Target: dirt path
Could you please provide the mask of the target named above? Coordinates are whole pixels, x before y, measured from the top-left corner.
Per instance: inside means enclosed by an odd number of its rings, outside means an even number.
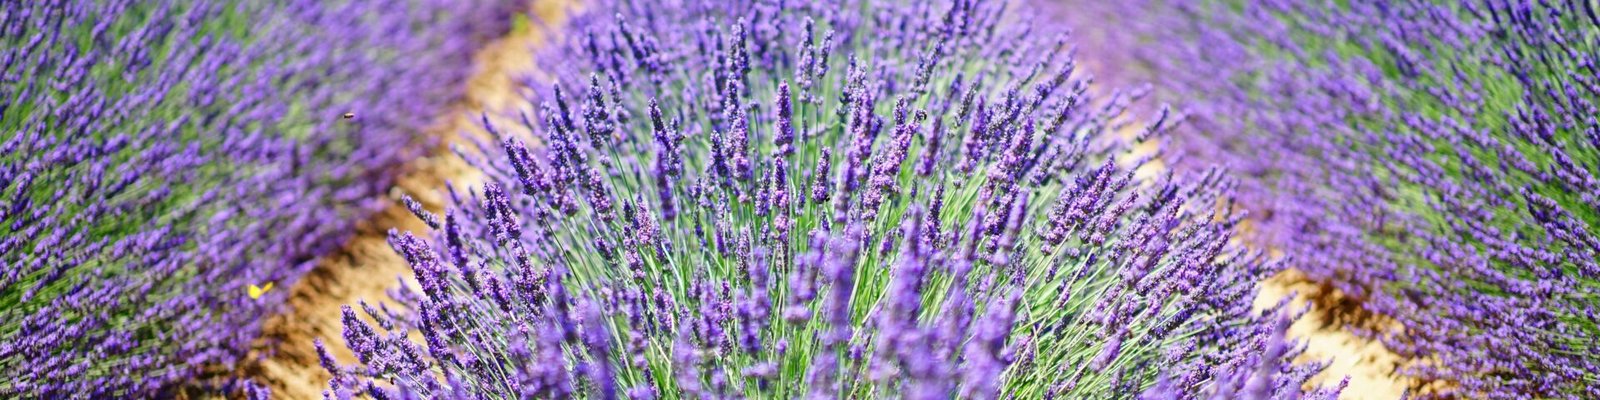
[[[516,79],[534,70],[534,49],[546,41],[552,28],[562,26],[570,1],[538,0],[529,8],[536,22],[486,46],[477,56],[478,71],[469,79],[467,91],[462,101],[430,131],[444,143],[429,156],[416,159],[409,164],[389,196],[391,203],[387,209],[358,225],[357,236],[290,288],[289,312],[269,318],[260,337],[254,344],[245,373],[258,383],[268,386],[278,399],[319,399],[330,375],[319,365],[312,339],[321,338],[342,364],[356,363],[353,354],[343,346],[340,306],[365,301],[393,305],[386,293],[403,279],[416,287],[406,262],[388,246],[386,239],[388,230],[425,232],[428,228],[399,203],[400,193],[409,194],[435,212],[443,208],[446,181],[460,188],[480,185],[482,176],[448,151],[448,143],[461,141],[461,135],[486,135],[480,124],[479,113],[509,110],[523,104]]]

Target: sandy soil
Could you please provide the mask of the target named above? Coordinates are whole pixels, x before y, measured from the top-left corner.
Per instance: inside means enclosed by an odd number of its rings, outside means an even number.
[[[1364,339],[1345,329],[1348,325],[1371,329],[1399,329],[1398,322],[1362,310],[1357,302],[1334,289],[1313,282],[1300,272],[1290,269],[1262,282],[1254,306],[1258,309],[1269,308],[1290,295],[1295,295],[1292,308],[1311,304],[1312,310],[1290,327],[1289,335],[1306,343],[1307,349],[1296,361],[1301,362],[1331,361],[1330,365],[1309,383],[1316,385],[1337,385],[1340,380],[1348,376],[1350,380],[1349,385],[1341,394],[1340,399],[1372,399],[1391,400],[1401,398],[1408,388],[1415,387],[1416,381],[1392,373],[1407,360],[1387,349],[1381,342]]]
[[[355,363],[354,355],[343,346],[340,306],[364,301],[391,304],[387,291],[398,286],[403,278],[411,288],[416,286],[405,261],[389,247],[385,239],[389,230],[425,232],[428,227],[406,210],[399,200],[401,193],[409,194],[437,213],[446,202],[442,191],[447,181],[459,188],[479,185],[482,176],[448,151],[447,143],[460,142],[463,135],[485,135],[479,118],[481,112],[497,113],[523,104],[517,79],[534,70],[534,49],[548,39],[551,27],[560,27],[570,1],[538,0],[530,7],[535,23],[489,45],[478,54],[478,71],[469,79],[466,95],[450,115],[444,116],[430,132],[444,142],[429,156],[413,160],[388,197],[391,203],[386,210],[357,226],[358,233],[341,251],[324,259],[313,271],[287,290],[292,290],[288,303],[291,311],[268,319],[262,335],[254,344],[243,373],[272,390],[274,399],[318,399],[331,376],[319,365],[312,340],[320,337],[342,363]]]

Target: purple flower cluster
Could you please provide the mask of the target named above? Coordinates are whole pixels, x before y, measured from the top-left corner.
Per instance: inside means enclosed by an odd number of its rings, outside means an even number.
[[[477,44],[504,33],[517,2],[400,1],[62,1],[0,2],[0,372],[0,398],[110,398],[171,396],[176,385],[208,367],[232,365],[259,330],[261,316],[277,309],[282,289],[256,301],[245,295],[247,285],[275,282],[282,288],[311,267],[314,259],[342,243],[352,223],[376,208],[376,194],[389,187],[393,167],[425,144],[416,133],[458,93]]]
[[[1182,104],[1191,114],[1178,146],[1180,170],[1227,162],[1243,174],[1240,201],[1255,212],[1255,240],[1295,257],[1293,267],[1360,300],[1364,307],[1402,323],[1402,332],[1364,332],[1413,361],[1398,372],[1436,384],[1420,394],[1440,398],[1600,398],[1600,192],[1600,55],[1595,33],[1600,20],[1593,2],[1471,0],[1445,4],[1423,1],[1292,2],[1177,0],[1071,4],[1060,15],[1088,19],[1112,28],[1085,34],[1101,38],[1108,57],[1137,48],[1116,70],[1150,72],[1117,77],[1128,80],[1152,80],[1162,98]]]
[[[435,230],[431,239],[392,231],[391,244],[412,265],[419,287],[404,318],[346,308],[344,341],[361,362],[339,366],[319,344],[331,374],[328,398],[662,398],[954,398],[1230,398],[1332,398],[1338,390],[1303,391],[1302,386],[1322,365],[1288,363],[1300,350],[1284,338],[1283,305],[1263,314],[1251,310],[1255,284],[1282,264],[1234,243],[1233,181],[1219,170],[1136,179],[1133,172],[1147,163],[1118,132],[1141,91],[1092,96],[1066,41],[1037,25],[1011,23],[1004,2],[958,0],[908,4],[870,0],[840,0],[791,5],[757,1],[597,2],[575,17],[565,39],[540,57],[552,85],[530,88],[535,112],[520,115],[523,127],[487,126],[495,139],[457,153],[486,173],[488,183],[478,189],[448,191],[454,206],[441,215],[414,209]],[[1162,138],[1175,119],[1154,117],[1137,142]]]

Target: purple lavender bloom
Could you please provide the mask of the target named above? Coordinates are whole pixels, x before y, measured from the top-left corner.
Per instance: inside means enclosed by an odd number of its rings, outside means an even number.
[[[795,138],[795,130],[793,124],[793,110],[789,84],[786,80],[779,84],[775,102],[776,103],[775,116],[777,121],[774,145],[777,149],[775,154],[779,157],[789,157],[793,152],[793,142]]]

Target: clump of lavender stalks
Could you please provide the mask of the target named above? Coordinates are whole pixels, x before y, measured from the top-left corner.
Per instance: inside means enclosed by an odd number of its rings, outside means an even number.
[[[1131,145],[1161,138],[1177,117],[1156,114],[1131,141],[1118,135],[1135,92],[1093,98],[1064,40],[1005,13],[1001,2],[961,1],[908,5],[890,1],[850,0],[782,8],[765,2],[688,1],[667,7],[601,1],[576,18],[566,40],[542,58],[555,86],[534,88],[537,112],[521,115],[527,133],[490,125],[497,141],[461,153],[488,174],[482,189],[450,193],[456,205],[441,216],[417,209],[435,234],[391,233],[391,245],[410,262],[420,288],[407,315],[344,309],[344,341],[360,364],[338,365],[320,341],[324,364],[333,374],[328,397],[535,398],[856,398],[869,397],[950,398],[1331,398],[1338,390],[1302,391],[1302,386],[1322,365],[1287,363],[1300,349],[1282,337],[1286,322],[1251,311],[1255,283],[1280,264],[1230,242],[1240,216],[1231,211],[1231,183],[1221,171],[1134,179],[1149,157],[1130,154]]]
[[[1112,40],[1104,49],[1136,48],[1135,57],[1116,71],[1146,71],[1160,97],[1198,111],[1175,136],[1174,152],[1191,163],[1174,163],[1174,168],[1195,171],[1225,162],[1241,172],[1240,203],[1256,217],[1253,241],[1293,255],[1296,269],[1360,302],[1364,310],[1393,319],[1403,330],[1355,329],[1409,360],[1395,372],[1419,382],[1441,382],[1412,393],[1422,398],[1553,399],[1600,399],[1600,190],[1600,13],[1591,1],[1383,1],[1322,2],[1152,0],[1066,4],[1061,15],[1090,17]]]
[[[287,286],[348,237],[352,224],[380,207],[396,165],[417,152],[420,127],[458,95],[477,44],[505,33],[514,2],[434,0],[377,1],[363,0],[199,1],[27,0],[0,2],[0,398],[49,399],[172,398],[179,388],[230,390],[192,381],[205,370],[226,371],[245,354],[266,316],[280,309],[286,290],[275,290],[258,299],[246,295],[249,284]]]

